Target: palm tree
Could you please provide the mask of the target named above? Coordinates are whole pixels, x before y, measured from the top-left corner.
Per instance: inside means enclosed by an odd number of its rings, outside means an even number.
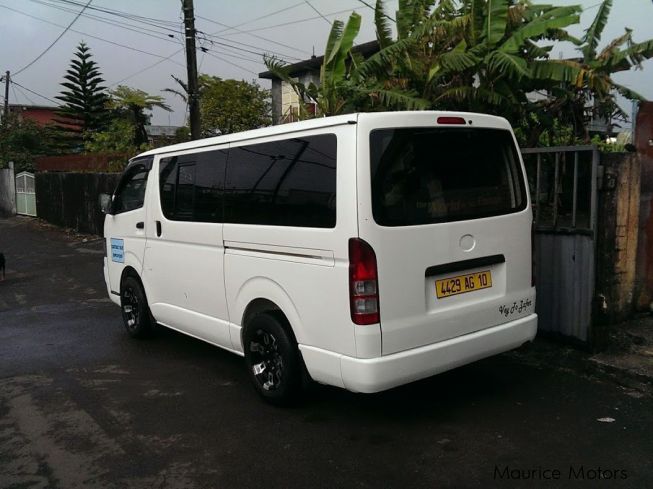
[[[134,140],[134,145],[138,147],[148,141],[145,127],[149,122],[150,116],[145,113],[145,111],[151,111],[155,106],[168,111],[172,110],[165,102],[163,97],[151,95],[146,92],[139,89],[134,89],[120,84],[116,89],[110,91],[111,98],[110,105],[118,114],[127,117],[135,125]]]

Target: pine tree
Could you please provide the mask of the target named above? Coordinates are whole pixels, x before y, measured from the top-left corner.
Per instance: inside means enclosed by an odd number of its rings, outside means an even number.
[[[59,119],[57,121],[65,134],[65,145],[70,149],[82,148],[84,139],[107,126],[109,113],[107,106],[108,96],[102,83],[104,82],[97,64],[92,58],[90,48],[82,41],[77,49],[61,84],[64,88],[56,98],[64,103],[58,112]]]

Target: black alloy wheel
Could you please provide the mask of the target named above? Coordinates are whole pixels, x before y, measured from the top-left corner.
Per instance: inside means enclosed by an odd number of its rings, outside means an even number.
[[[151,317],[145,294],[139,281],[133,277],[126,277],[123,281],[121,288],[121,308],[124,325],[129,335],[135,338],[143,338],[151,335],[153,331],[153,321]]]
[[[298,349],[293,337],[287,330],[287,324],[282,318],[272,314],[265,313],[254,316],[245,327],[244,338],[245,358],[250,377],[256,390],[263,399],[273,404],[280,405],[287,405],[295,399],[301,387],[301,370]]]

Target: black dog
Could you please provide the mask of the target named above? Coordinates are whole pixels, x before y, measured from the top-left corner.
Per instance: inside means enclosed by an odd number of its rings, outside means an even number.
[[[3,253],[0,253],[0,271],[2,274],[2,280],[6,279],[5,278],[5,258]]]

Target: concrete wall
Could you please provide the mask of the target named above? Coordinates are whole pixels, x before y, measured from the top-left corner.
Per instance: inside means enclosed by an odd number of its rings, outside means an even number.
[[[634,312],[637,287],[637,255],[639,231],[641,161],[636,153],[608,153],[602,155],[601,162],[604,169],[603,186],[600,196],[598,215],[597,258],[597,281],[596,285],[598,301],[597,310],[603,323],[615,323],[628,318]]]
[[[637,274],[636,305],[639,310],[650,310],[653,303],[653,102],[641,102],[636,122],[635,142],[641,161],[641,186],[639,232],[637,263]]]
[[[0,169],[0,217],[8,217],[16,214],[16,201],[15,178],[13,163],[10,163],[8,169]]]
[[[36,173],[36,181],[37,213],[39,217],[53,224],[74,229],[80,232],[103,235],[103,228],[104,216],[99,208],[98,197],[101,193],[113,193],[121,175],[117,173],[57,173]]]

